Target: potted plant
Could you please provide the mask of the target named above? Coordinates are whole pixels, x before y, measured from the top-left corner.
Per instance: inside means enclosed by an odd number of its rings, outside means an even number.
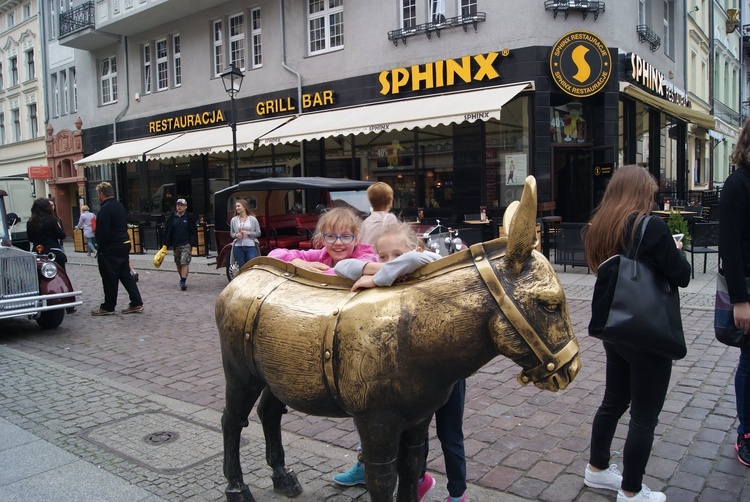
[[[690,237],[688,223],[679,211],[671,211],[667,223],[669,229],[672,234],[684,234],[683,241],[683,249],[689,245]]]

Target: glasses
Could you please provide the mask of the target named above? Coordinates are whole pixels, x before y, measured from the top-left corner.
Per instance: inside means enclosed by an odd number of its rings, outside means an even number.
[[[338,239],[344,245],[348,245],[355,241],[356,236],[352,234],[345,234],[339,235],[327,233],[323,233],[323,238],[324,242],[328,244],[335,244]]]

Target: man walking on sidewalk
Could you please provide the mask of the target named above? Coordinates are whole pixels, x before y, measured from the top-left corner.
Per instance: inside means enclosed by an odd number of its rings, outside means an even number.
[[[122,314],[139,313],[143,311],[143,303],[139,290],[131,273],[129,265],[130,239],[127,232],[127,214],[123,205],[114,198],[114,190],[109,182],[101,182],[96,188],[101,206],[97,219],[95,235],[98,246],[97,260],[104,291],[104,301],[97,310],[92,311],[92,315],[97,316],[111,315],[115,313],[119,285],[118,281],[122,283],[129,295],[130,303],[128,307],[122,310]]]
[[[186,283],[189,271],[189,265],[191,261],[191,251],[193,246],[197,246],[197,228],[195,219],[187,210],[187,203],[185,199],[181,198],[176,201],[176,209],[167,219],[165,226],[165,243],[168,248],[173,246],[174,254],[174,259],[180,279],[179,285],[184,292],[187,288]]]

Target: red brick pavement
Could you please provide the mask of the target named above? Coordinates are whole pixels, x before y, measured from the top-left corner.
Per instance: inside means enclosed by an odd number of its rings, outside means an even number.
[[[84,291],[84,305],[56,331],[44,332],[26,320],[2,321],[0,343],[83,371],[176,399],[220,410],[223,405],[223,376],[213,310],[215,298],[227,283],[221,275],[191,274],[186,293],[179,290],[174,270],[142,270],[139,285],[146,305],[144,314],[92,317],[87,313],[101,302],[101,283],[95,267],[70,264],[69,271],[76,288]],[[467,398],[464,429],[470,482],[535,500],[554,501],[614,500],[613,494],[583,487],[582,472],[587,460],[591,420],[603,394],[604,356],[600,343],[586,336],[590,305],[584,300],[569,301],[571,319],[581,347],[582,372],[568,389],[555,394],[517,385],[516,376],[519,369],[507,359],[497,358],[467,380]],[[733,446],[735,421],[733,378],[737,352],[714,341],[712,334],[712,312],[705,310],[683,311],[689,355],[675,364],[671,386],[660,421],[645,481],[652,489],[666,490],[670,500],[750,500],[750,474],[736,461]],[[284,429],[341,447],[354,448],[359,440],[351,420],[313,417],[291,412],[284,420]],[[613,460],[621,465],[621,450],[626,430],[626,419],[616,433]],[[429,469],[444,472],[438,440],[433,441]],[[121,295],[119,308],[124,308],[127,298]]]

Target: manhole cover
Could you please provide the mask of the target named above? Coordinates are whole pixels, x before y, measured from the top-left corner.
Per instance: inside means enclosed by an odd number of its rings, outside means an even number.
[[[145,412],[87,429],[78,434],[83,438],[121,457],[150,470],[161,473],[177,473],[220,456],[223,452],[223,441],[220,429],[204,425],[168,412]]]
[[[147,434],[143,439],[147,444],[158,445],[163,445],[173,441],[175,441],[179,438],[179,434],[177,432],[165,431],[161,431],[153,433]]]

